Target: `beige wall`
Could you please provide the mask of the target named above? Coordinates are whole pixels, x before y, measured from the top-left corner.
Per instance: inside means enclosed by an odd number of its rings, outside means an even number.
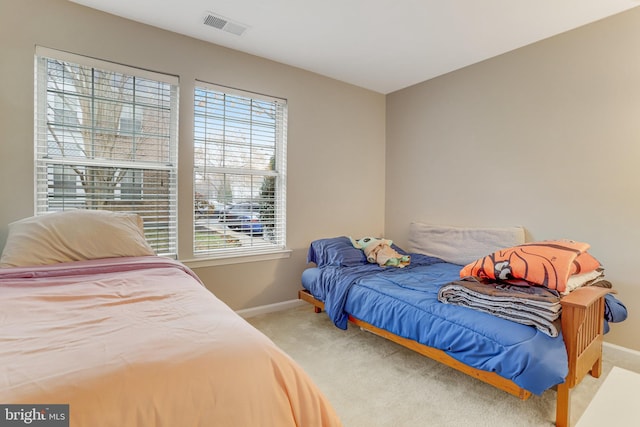
[[[295,299],[300,285],[300,275],[306,264],[306,250],[311,239],[344,234],[382,234],[384,223],[384,177],[385,99],[383,95],[349,85],[298,69],[122,19],[62,0],[0,0],[0,146],[0,248],[5,244],[8,223],[33,214],[33,126],[34,46],[39,45],[176,75],[180,77],[180,129],[179,224],[181,257],[190,258],[192,191],[191,157],[193,80],[197,79],[289,99],[288,153],[288,246],[293,252],[288,259],[203,268],[196,270],[211,290],[235,310]],[[359,208],[365,205],[370,206],[369,215],[363,216]]]
[[[640,288],[638,280],[640,219],[640,8],[630,11],[394,93],[387,96],[387,145],[386,234],[400,243],[406,242],[409,221],[465,225],[523,225],[528,231],[530,240],[568,238],[591,243],[591,253],[604,264],[607,278],[612,281],[630,312],[628,321],[614,326],[606,341],[640,351]]]

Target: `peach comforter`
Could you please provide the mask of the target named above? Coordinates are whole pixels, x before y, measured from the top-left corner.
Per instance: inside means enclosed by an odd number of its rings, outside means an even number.
[[[206,289],[187,267],[172,260],[153,256],[73,262],[42,267],[0,269],[0,403],[70,404],[70,426],[339,426],[340,422],[329,403],[303,370],[265,336],[246,322]]]

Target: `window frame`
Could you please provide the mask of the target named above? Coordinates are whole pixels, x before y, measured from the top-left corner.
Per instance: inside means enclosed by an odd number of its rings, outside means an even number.
[[[147,172],[162,181],[166,177],[162,185],[162,197],[157,197],[158,186],[147,188],[150,200],[160,200],[162,207],[142,217],[154,220],[144,224],[148,239],[159,255],[177,258],[178,240],[177,220],[178,178],[178,126],[179,80],[177,76],[152,71],[40,46],[36,46],[34,58],[35,65],[34,92],[34,210],[36,215],[75,207],[82,199],[81,195],[92,197],[91,193],[76,193],[67,197],[63,194],[72,181],[66,182],[71,177],[60,173],[63,167],[94,168],[104,168],[111,167],[120,171],[132,171],[138,178]],[[162,125],[168,130],[154,141],[151,137],[151,147],[167,149],[158,159],[95,158],[78,156],[50,155],[50,145],[48,125],[49,79],[44,62],[48,59],[126,76],[169,85],[168,90],[163,89],[163,96],[168,96],[167,118],[163,118]],[[98,209],[115,210],[139,213],[143,202],[135,209],[135,203],[129,203],[124,200],[144,202],[145,198],[136,198],[121,192],[122,188],[115,186],[114,197],[122,198],[121,204],[99,206]],[[61,129],[72,133],[73,123],[68,124],[66,118],[67,110],[59,111],[52,107],[55,114],[65,118],[61,123],[52,122]],[[66,178],[60,189],[49,183],[50,170]],[[60,96],[80,97],[74,89],[60,91]],[[62,200],[62,207],[51,206],[54,199]],[[87,99],[94,103],[98,96],[93,91]],[[135,130],[131,131],[130,143],[135,147]],[[120,115],[117,128],[108,130],[120,134]],[[93,121],[88,129],[92,132],[96,132],[97,127]],[[133,102],[129,108],[144,108]],[[135,85],[132,93],[139,93]],[[137,154],[137,148],[132,148],[132,153]],[[130,103],[121,100],[123,106]],[[66,205],[68,199],[71,206]],[[158,111],[163,107],[157,106]]]
[[[226,264],[288,257],[291,251],[286,248],[286,172],[287,126],[288,104],[286,99],[265,95],[195,79],[193,92],[194,98],[193,111],[194,115],[193,124],[193,201],[194,205],[193,222],[193,236],[191,246],[193,259],[183,261],[192,267]],[[255,177],[273,177],[275,191],[274,200],[274,239],[268,244],[258,244],[254,246],[236,248],[222,247],[205,250],[196,250],[196,231],[198,220],[195,207],[199,185],[197,177],[212,171],[223,174],[227,173],[232,174],[237,173],[249,175]],[[224,96],[238,97],[251,102],[267,103],[273,106],[275,110],[274,127],[274,162],[271,170],[257,170],[250,167],[238,168],[213,167],[202,164],[202,160],[197,160],[197,155],[206,156],[199,149],[207,151],[207,137],[200,135],[198,120],[207,120],[206,114],[198,111],[198,102],[202,103],[202,92]]]

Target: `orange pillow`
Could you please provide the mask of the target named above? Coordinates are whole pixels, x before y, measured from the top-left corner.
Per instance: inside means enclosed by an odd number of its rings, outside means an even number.
[[[566,240],[549,240],[551,241],[532,242],[496,251],[465,266],[460,273],[460,277],[475,276],[483,278],[504,280],[515,279],[522,279],[534,284],[541,285],[561,292],[565,292],[567,280],[571,275],[595,270],[601,265],[597,260],[586,252],[590,244]]]
[[[570,275],[587,273],[593,271],[601,266],[600,262],[588,253],[584,252],[577,257],[573,264],[572,269]]]

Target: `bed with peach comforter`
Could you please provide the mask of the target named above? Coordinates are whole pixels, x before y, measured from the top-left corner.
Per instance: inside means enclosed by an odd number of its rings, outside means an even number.
[[[339,426],[340,422],[327,400],[303,370],[263,334],[251,326],[205,288],[187,267],[170,259],[154,256],[140,256],[78,261],[31,267],[0,268],[0,401],[4,404],[69,404],[70,426]]]

